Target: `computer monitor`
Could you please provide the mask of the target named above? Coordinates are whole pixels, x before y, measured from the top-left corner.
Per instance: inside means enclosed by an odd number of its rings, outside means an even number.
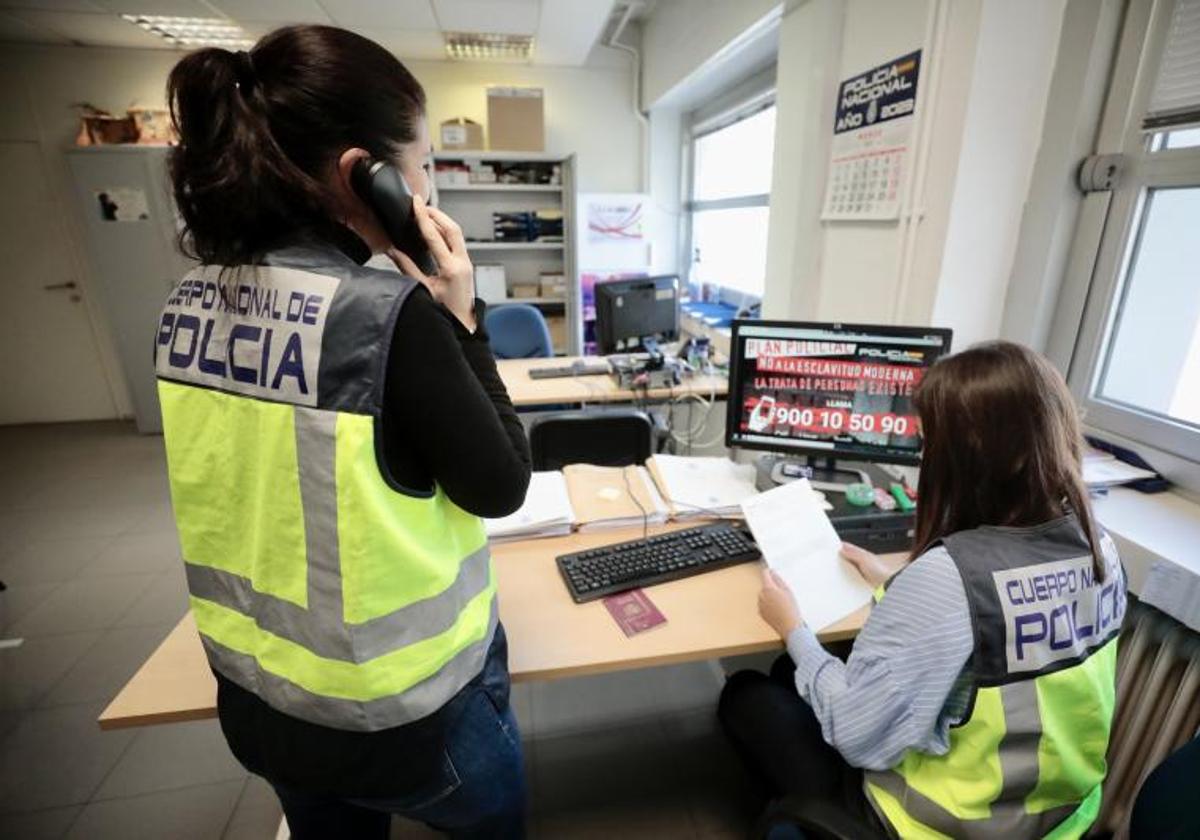
[[[920,460],[921,441],[913,394],[929,366],[939,357],[949,352],[952,332],[948,329],[820,323],[740,320],[733,322],[726,445],[790,454],[916,465]]]
[[[606,354],[639,350],[647,338],[662,342],[676,340],[679,330],[679,280],[676,275],[626,279],[597,283],[595,287],[596,324],[595,332],[599,353]]]

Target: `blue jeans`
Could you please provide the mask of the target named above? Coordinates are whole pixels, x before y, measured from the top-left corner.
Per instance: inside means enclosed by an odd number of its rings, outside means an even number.
[[[437,771],[417,788],[392,798],[347,799],[295,791],[272,783],[280,798],[293,840],[323,840],[330,838],[387,840],[392,813],[425,823],[455,838],[524,838],[525,783],[521,742],[516,721],[508,702],[508,675],[502,661],[491,657],[482,674],[450,702],[457,706],[455,719],[446,732],[443,755]]]

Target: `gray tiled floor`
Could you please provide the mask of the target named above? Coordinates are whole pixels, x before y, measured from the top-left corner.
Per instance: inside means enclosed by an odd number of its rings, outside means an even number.
[[[214,721],[101,733],[95,716],[186,610],[186,593],[169,504],[161,438],[137,436],[126,423],[0,428],[0,577],[10,589],[0,596],[0,637],[23,636],[23,646],[0,651],[0,838],[147,838],[273,838],[281,812],[270,787],[234,762]],[[707,662],[666,668],[514,687],[513,703],[524,734],[531,809],[531,836],[549,838],[732,838],[746,834],[750,798],[740,767],[715,727],[714,712],[720,673]],[[394,838],[436,837],[424,827],[396,821]]]

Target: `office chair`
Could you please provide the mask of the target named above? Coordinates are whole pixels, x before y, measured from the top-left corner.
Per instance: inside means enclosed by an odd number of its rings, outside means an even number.
[[[883,840],[884,836],[872,827],[863,823],[832,803],[815,800],[805,800],[792,796],[786,796],[770,802],[755,827],[753,836],[762,840]]]
[[[538,470],[556,470],[571,463],[587,463],[605,466],[623,466],[643,463],[653,452],[653,424],[645,412],[633,410],[616,410],[600,412],[576,411],[542,415],[533,420],[529,432],[533,469]]]
[[[490,346],[497,359],[547,358],[554,355],[552,340],[544,317],[538,309],[528,304],[502,304],[488,309],[485,318],[485,328],[490,338]]]
[[[1200,836],[1200,819],[1195,802],[1196,781],[1200,778],[1200,735],[1169,756],[1150,773],[1142,785],[1133,805],[1129,827],[1129,837],[1133,840],[1148,840],[1152,838],[1180,838]]]

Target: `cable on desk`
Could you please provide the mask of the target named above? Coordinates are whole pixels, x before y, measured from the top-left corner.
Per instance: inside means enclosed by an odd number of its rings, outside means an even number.
[[[698,424],[692,424],[691,419],[691,408],[689,404],[689,417],[686,435],[681,436],[672,429],[671,435],[674,441],[686,447],[689,455],[693,447],[704,448],[716,445],[724,439],[724,429],[718,430],[719,434],[701,442],[696,442],[695,438],[706,426],[716,401],[715,385],[710,385],[710,394],[707,400],[695,393],[683,393],[671,401],[672,408],[685,401],[698,403],[705,408]]]
[[[629,477],[629,472],[627,468],[621,468],[622,473],[627,492],[629,496],[641,512],[643,517],[643,543],[648,539],[648,522],[649,516],[648,512],[637,497],[633,490]]]

